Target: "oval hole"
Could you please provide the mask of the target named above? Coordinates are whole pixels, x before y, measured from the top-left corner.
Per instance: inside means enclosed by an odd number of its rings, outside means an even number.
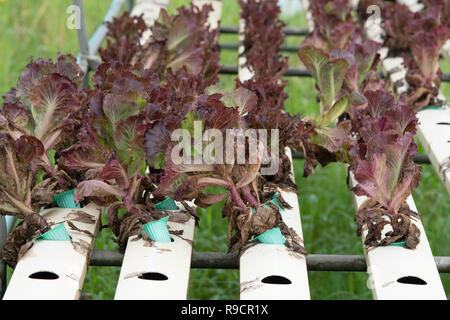
[[[450,123],[448,122],[438,122],[437,125],[450,125]]]
[[[268,276],[261,280],[261,282],[269,284],[291,284],[292,282],[288,279],[285,277],[277,275],[270,275],[272,276]]]
[[[406,276],[398,279],[397,282],[404,284],[424,285],[428,284],[427,283],[427,282],[417,277],[411,276]]]
[[[46,271],[39,271],[41,272],[36,272],[30,275],[29,278],[34,279],[50,280],[54,280],[59,278],[60,277],[56,274],[52,272]]]
[[[163,281],[168,280],[168,277],[165,275],[161,273],[155,272],[147,272],[137,277],[140,279],[147,280]]]

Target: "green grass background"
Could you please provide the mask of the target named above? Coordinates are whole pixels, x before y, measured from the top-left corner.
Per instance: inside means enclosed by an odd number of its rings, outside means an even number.
[[[69,15],[65,10],[72,4],[70,0],[2,0],[0,4],[0,80],[0,93],[6,93],[14,84],[31,57],[55,58],[57,52],[77,54],[78,46],[76,31],[66,28],[66,21]],[[345,183],[346,173],[342,164],[333,164],[318,170],[316,174],[306,179],[302,178],[303,160],[294,160],[305,244],[308,253],[323,254],[363,254],[360,238],[355,235],[356,226],[353,220],[354,208],[352,197]],[[420,186],[415,190],[413,195],[424,224],[433,254],[437,256],[450,256],[449,213],[450,205],[449,196],[430,165],[424,165]],[[308,271],[312,299],[371,299],[372,295],[366,284],[368,274],[353,272],[320,272]],[[239,299],[239,270],[191,269],[188,299]],[[213,251],[226,252],[226,237],[227,223],[221,216],[221,204],[200,211],[200,224],[195,233],[194,251]],[[83,289],[83,297],[87,299],[113,299],[120,267],[89,267]],[[290,113],[300,112],[304,115],[314,116],[317,112],[316,93],[313,82],[310,78],[289,78],[287,92],[290,96],[285,106]],[[108,0],[85,0],[84,5],[88,32],[91,36],[105,15],[110,4]],[[239,13],[238,0],[224,0],[222,24],[238,26]],[[115,244],[111,241],[112,233],[105,228],[97,237],[95,249],[116,249]],[[306,27],[304,11],[294,15],[281,17],[289,27]],[[222,51],[222,64],[236,65],[238,53],[231,51]],[[221,85],[225,88],[233,88],[235,76],[221,75]],[[169,11],[173,14],[178,6],[189,4],[189,0],[171,0]],[[440,274],[446,291],[450,295],[450,274]],[[222,35],[219,42],[237,43],[237,35]],[[295,54],[289,54],[289,66],[302,66]],[[286,44],[299,45],[302,37],[286,37]],[[445,97],[450,97],[450,84],[442,84]],[[443,72],[450,72],[450,63],[442,62]],[[9,268],[8,278],[13,272]]]

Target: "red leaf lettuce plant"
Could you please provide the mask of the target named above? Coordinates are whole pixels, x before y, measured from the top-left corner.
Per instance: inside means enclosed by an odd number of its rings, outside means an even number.
[[[432,105],[437,106],[446,103],[437,97],[439,93],[440,83],[440,79],[443,75],[439,65],[439,58],[440,50],[450,38],[450,29],[445,23],[441,21],[441,6],[434,6],[415,14],[414,20],[410,21],[408,27],[411,33],[409,46],[412,56],[412,58],[404,54],[405,65],[408,71],[405,78],[408,84],[407,98],[406,103],[415,110],[418,111],[428,106]]]
[[[246,127],[241,116],[256,104],[256,96],[244,88],[239,88],[235,91],[201,95],[196,97],[185,116],[176,128],[181,129],[184,137],[194,137],[194,147],[180,150],[180,146],[184,139],[180,143],[169,142],[165,153],[165,168],[157,182],[158,188],[153,194],[170,196],[179,201],[193,201],[200,207],[207,207],[226,199],[223,215],[229,218],[228,246],[230,251],[239,250],[247,244],[251,238],[277,226],[281,223],[289,236],[287,244],[295,248],[301,248],[298,238],[282,222],[278,207],[270,202],[273,191],[263,190],[259,182],[259,170],[263,159],[264,145],[256,142],[256,136],[246,136],[244,131]],[[146,141],[148,155],[154,150],[161,147],[161,140],[154,134],[148,134]],[[164,131],[171,134],[169,122],[163,119],[158,126],[165,126]],[[210,142],[207,146],[195,146],[200,138]],[[209,187],[223,188],[227,192],[209,192]],[[184,161],[173,161],[179,155]]]
[[[84,180],[78,184],[75,194],[75,201],[79,202],[86,198],[108,208],[108,226],[117,237],[120,249],[124,249],[129,237],[138,234],[141,226],[149,222],[161,218],[168,213],[155,209],[156,198],[152,197],[152,192],[155,188],[152,178],[146,171],[145,135],[148,128],[147,116],[156,107],[163,109],[167,100],[167,89],[160,86],[159,76],[148,70],[143,70],[136,65],[124,64],[116,61],[100,65],[93,78],[94,89],[89,94],[86,116],[78,134],[78,143],[61,152],[61,165],[69,171],[82,176]],[[189,219],[188,215],[182,213],[178,216],[174,213],[171,219]],[[144,232],[141,236],[149,240]]]
[[[404,63],[407,70],[407,74],[405,78],[408,84],[407,98],[406,103],[415,110],[418,111],[428,106],[435,105],[441,105],[445,102],[437,98],[439,93],[441,72],[439,65],[439,54],[440,50],[450,37],[450,32],[442,5],[432,5],[428,3],[427,8],[421,11],[415,13],[411,12],[407,6],[394,3],[385,6],[384,13],[384,28],[386,32],[385,43],[389,48],[389,55],[403,54]]]
[[[419,241],[420,231],[412,222],[411,218],[419,215],[411,210],[405,201],[420,181],[421,167],[413,163],[413,157],[418,151],[413,139],[418,121],[413,110],[408,107],[403,99],[397,102],[374,73],[379,59],[377,52],[380,47],[376,42],[365,40],[362,33],[354,37],[345,50],[335,50],[328,53],[311,46],[309,40],[300,48],[299,57],[312,74],[320,93],[319,98],[321,106],[319,115],[315,122],[319,127],[324,119],[331,118],[339,121],[337,128],[347,122],[347,130],[343,135],[347,134],[353,143],[344,144],[340,146],[345,155],[338,160],[348,163],[358,184],[351,190],[358,196],[366,195],[370,198],[358,209],[355,219],[358,225],[357,232],[360,236],[364,225],[368,228],[365,244],[369,246],[381,246],[400,241],[406,241],[406,247],[415,248]],[[349,108],[343,106],[334,113],[334,105],[343,100],[351,103]],[[390,224],[391,230],[384,233],[383,228]],[[327,116],[327,112],[331,112],[332,117]],[[346,115],[351,121],[345,120]],[[321,143],[316,138],[315,143]]]
[[[54,195],[76,187],[77,181],[56,165],[52,164],[49,156],[53,149],[57,151],[72,143],[71,131],[78,126],[81,118],[81,103],[83,96],[80,90],[83,75],[72,56],[58,54],[57,61],[39,59],[30,62],[20,76],[16,87],[3,96],[4,102],[0,109],[0,161],[2,169],[0,175],[0,214],[15,215],[23,220],[8,236],[3,252],[3,258],[9,266],[15,267],[17,261],[33,244],[36,237],[50,229],[49,223],[39,215],[40,208],[54,206]]]
[[[352,40],[353,36],[358,33],[358,25],[353,21],[352,14],[352,5],[350,1],[346,0],[330,1],[332,0],[319,0],[315,1],[309,1],[310,5],[309,9],[314,20],[315,28],[311,35],[304,40],[310,44],[328,52],[334,49],[346,49],[348,45]]]
[[[203,85],[202,89],[218,82],[218,78],[220,53],[218,44],[219,28],[211,29],[207,24],[208,16],[213,7],[209,5],[199,8],[192,4],[189,8],[180,7],[176,15],[169,15],[165,9],[161,9],[159,16],[152,26],[146,26],[142,17],[130,17],[129,13],[124,13],[121,17],[114,19],[112,23],[108,23],[107,47],[101,53],[103,61],[119,61],[123,63],[142,64],[145,69],[149,69],[158,74],[161,80],[165,80],[167,72],[170,68],[174,74],[181,69],[186,68],[188,72],[197,76]],[[141,45],[141,37],[146,30],[151,30],[151,35],[145,43]]]
[[[366,108],[360,110],[361,127],[358,133],[358,143],[351,152],[352,163],[350,168],[354,173],[355,180],[359,183],[351,190],[357,195],[370,197],[358,209],[355,219],[358,225],[357,232],[360,236],[364,225],[368,228],[365,244],[369,246],[383,246],[395,242],[406,241],[406,247],[412,249],[416,247],[419,241],[420,231],[412,222],[411,217],[418,217],[418,213],[412,212],[405,200],[419,184],[421,173],[421,167],[413,162],[413,157],[417,152],[417,147],[414,141],[414,137],[418,121],[414,111],[401,100],[396,102],[391,94],[386,90],[364,92],[368,102]],[[383,235],[383,229],[386,225],[390,225],[391,229]]]

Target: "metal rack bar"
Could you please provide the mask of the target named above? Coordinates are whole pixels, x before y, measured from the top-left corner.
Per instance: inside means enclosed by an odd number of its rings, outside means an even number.
[[[311,77],[311,74],[304,68],[297,68],[291,67],[286,71],[285,76],[288,77]],[[234,75],[238,73],[238,68],[237,66],[229,65],[223,65],[221,71],[220,69],[220,74],[225,74]],[[441,79],[442,82],[450,82],[450,73],[445,73]],[[383,79],[387,78],[385,74],[380,72],[379,76]]]
[[[285,27],[283,30],[284,33],[289,36],[305,36],[309,35],[309,30],[305,28],[297,28]],[[238,34],[238,27],[232,26],[221,26],[220,29],[220,33],[225,34]]]
[[[431,164],[429,157],[425,154],[418,154],[413,157],[413,161],[418,164]],[[293,151],[293,158],[296,159],[304,159],[304,155],[303,152],[297,151]]]
[[[223,50],[238,50],[238,46],[237,44],[227,43],[221,43],[223,44],[219,44],[220,49]],[[280,51],[283,52],[296,53],[299,51],[299,47],[295,46],[281,46]]]
[[[364,272],[368,269],[363,255],[312,254],[308,254],[306,259],[308,271],[327,271],[350,272]],[[235,253],[209,252],[193,252],[191,268],[200,269],[239,269],[239,254]],[[90,260],[90,266],[121,266],[123,259],[123,254],[115,250],[94,250]],[[440,273],[450,273],[450,257],[435,256],[434,258],[438,269]]]

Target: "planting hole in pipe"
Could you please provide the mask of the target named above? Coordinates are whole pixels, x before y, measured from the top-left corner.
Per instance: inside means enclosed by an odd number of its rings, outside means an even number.
[[[55,280],[59,278],[60,277],[56,274],[52,272],[46,271],[38,271],[40,272],[36,272],[30,275],[29,278],[33,279],[48,280]]]
[[[270,275],[272,276],[268,276],[261,280],[262,283],[271,284],[291,284],[292,282],[288,279],[285,277],[277,275]]]
[[[428,284],[427,283],[427,282],[417,277],[413,276],[404,276],[406,277],[402,277],[398,279],[397,278],[397,282],[404,284],[424,285]]]
[[[450,123],[448,122],[441,122],[437,123],[437,125],[450,125]]]
[[[168,280],[168,277],[165,275],[161,273],[155,272],[148,272],[144,273],[137,277],[140,279],[146,280],[163,281]]]

